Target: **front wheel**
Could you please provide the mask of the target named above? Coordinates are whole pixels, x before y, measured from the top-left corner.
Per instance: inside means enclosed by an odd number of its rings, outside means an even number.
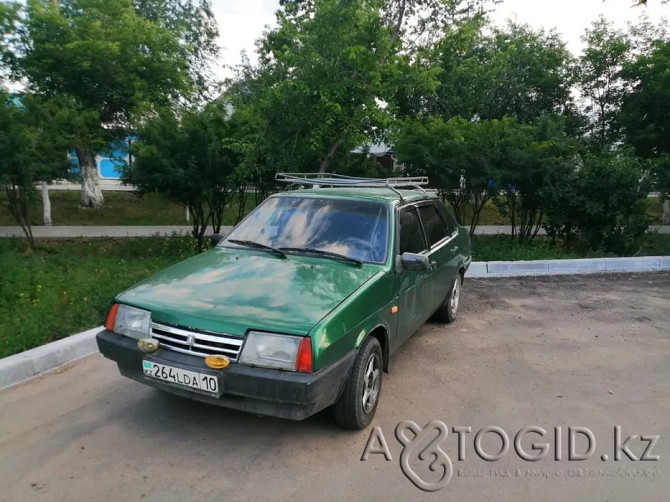
[[[342,427],[353,429],[361,429],[366,427],[371,421],[374,416],[377,406],[381,389],[383,368],[382,363],[382,351],[378,339],[369,336],[361,345],[353,365],[349,378],[341,396],[334,407],[335,421]]]
[[[449,323],[454,321],[457,315],[460,301],[461,277],[459,273],[454,279],[450,287],[449,292],[445,300],[438,310],[435,313],[433,317],[439,322]]]

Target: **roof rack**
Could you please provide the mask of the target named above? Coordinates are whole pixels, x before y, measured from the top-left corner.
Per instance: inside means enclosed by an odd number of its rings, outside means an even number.
[[[387,188],[392,190],[397,193],[402,200],[405,200],[397,188],[414,189],[418,189],[425,193],[427,191],[422,187],[429,183],[428,176],[401,177],[385,178],[368,178],[354,177],[336,174],[326,173],[278,173],[274,176],[276,181],[290,183],[290,186],[307,185],[322,187],[341,187],[364,188]]]

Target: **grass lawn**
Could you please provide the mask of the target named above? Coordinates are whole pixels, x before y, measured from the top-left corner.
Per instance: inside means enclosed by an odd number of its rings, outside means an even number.
[[[111,302],[116,294],[149,275],[198,252],[193,239],[183,237],[155,238],[39,241],[38,249],[32,253],[26,253],[25,241],[21,239],[0,239],[0,357],[4,357],[102,324]]]
[[[56,190],[49,192],[52,206],[52,220],[54,225],[189,225],[185,215],[185,208],[169,200],[162,194],[148,194],[141,197],[132,192],[116,191],[104,191],[104,206],[99,209],[80,208],[80,191],[63,191]],[[6,196],[3,191],[0,195],[0,225],[16,225],[15,221],[6,208]],[[33,225],[42,225],[42,210],[41,199],[34,204],[30,213],[30,218]],[[223,225],[231,225],[235,222],[237,207],[228,207],[224,214]],[[247,194],[247,212],[253,208],[254,202],[254,194]]]
[[[50,192],[52,207],[52,220],[54,225],[187,225],[184,208],[168,199],[162,194],[148,194],[141,197],[132,192],[114,191],[104,191],[105,200],[104,207],[100,209],[80,208],[80,191],[61,191],[55,190]],[[502,216],[494,204],[490,200],[483,209],[480,218],[479,225],[510,225],[509,218]],[[647,198],[648,213],[653,224],[661,224],[662,204],[659,198]],[[17,224],[6,208],[6,194],[0,192],[0,226]],[[42,211],[41,200],[36,200],[30,213],[31,223],[37,226],[42,224]],[[238,207],[230,205],[224,213],[223,224],[232,226],[235,222]],[[245,214],[254,207],[254,194],[248,193]]]
[[[522,243],[508,235],[490,235],[486,236],[473,236],[473,261],[507,261],[530,260],[565,259],[612,257],[616,255],[599,250],[592,251],[582,254],[575,251],[566,249],[558,245],[552,245],[549,239],[544,237],[536,237],[531,243]],[[641,256],[670,256],[670,234],[654,234],[646,234],[643,245],[636,255]]]
[[[0,239],[0,357],[5,357],[90,328],[102,324],[111,302],[116,294],[153,273],[197,253],[197,247],[192,237],[150,237],[152,238],[40,240],[36,252],[27,253],[24,239]],[[538,238],[530,244],[520,244],[509,236],[476,236],[473,241],[473,256],[476,261],[581,258],[585,256],[551,245],[547,239]],[[670,235],[653,234],[648,236],[640,255],[670,255]],[[605,256],[596,251],[586,257]]]

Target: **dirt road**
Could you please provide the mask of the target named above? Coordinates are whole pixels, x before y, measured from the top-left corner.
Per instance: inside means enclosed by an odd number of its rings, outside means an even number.
[[[465,281],[460,316],[453,325],[426,324],[391,360],[391,374],[385,375],[381,401],[373,425],[380,427],[393,461],[375,453],[360,461],[372,429],[354,432],[337,429],[326,411],[300,424],[224,410],[166,395],[120,377],[114,364],[96,354],[66,369],[0,392],[0,501],[51,501],[143,500],[158,501],[301,500],[563,500],[588,501],[667,500],[670,484],[670,274],[660,274]],[[422,428],[435,419],[446,424],[450,433],[440,446],[453,464],[451,480],[434,494],[421,491],[400,471],[401,445],[394,433],[397,423],[411,419]],[[569,427],[587,427],[596,443],[589,460],[569,460]],[[526,426],[541,426],[548,434],[527,433],[520,443],[521,450],[534,455],[531,443],[548,443],[548,453],[537,462],[524,461],[513,446],[516,433]],[[635,435],[626,445],[637,459],[656,435],[661,437],[646,455],[660,460],[632,461],[618,448],[623,460],[615,461],[614,427],[620,424],[622,439]],[[420,449],[407,445],[410,467],[424,481],[435,484],[444,470],[429,471],[417,456]],[[508,452],[498,461],[485,461],[477,452],[475,436],[480,431],[480,453],[494,457],[504,445],[500,430],[509,439]],[[576,455],[588,450],[587,434],[574,431]],[[470,433],[462,432],[463,460],[459,460],[458,436],[451,427],[470,427]],[[555,427],[561,427],[561,460],[556,460]]]

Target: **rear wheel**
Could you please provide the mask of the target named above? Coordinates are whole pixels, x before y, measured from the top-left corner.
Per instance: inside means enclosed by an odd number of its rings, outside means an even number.
[[[374,416],[377,406],[381,389],[383,368],[382,363],[382,351],[378,339],[369,336],[360,347],[346,385],[340,398],[334,406],[335,421],[342,427],[353,429],[361,429],[367,426]]]
[[[461,277],[459,273],[454,279],[450,287],[449,292],[445,300],[438,310],[434,314],[433,318],[439,322],[449,323],[454,321],[457,315],[460,301]]]

